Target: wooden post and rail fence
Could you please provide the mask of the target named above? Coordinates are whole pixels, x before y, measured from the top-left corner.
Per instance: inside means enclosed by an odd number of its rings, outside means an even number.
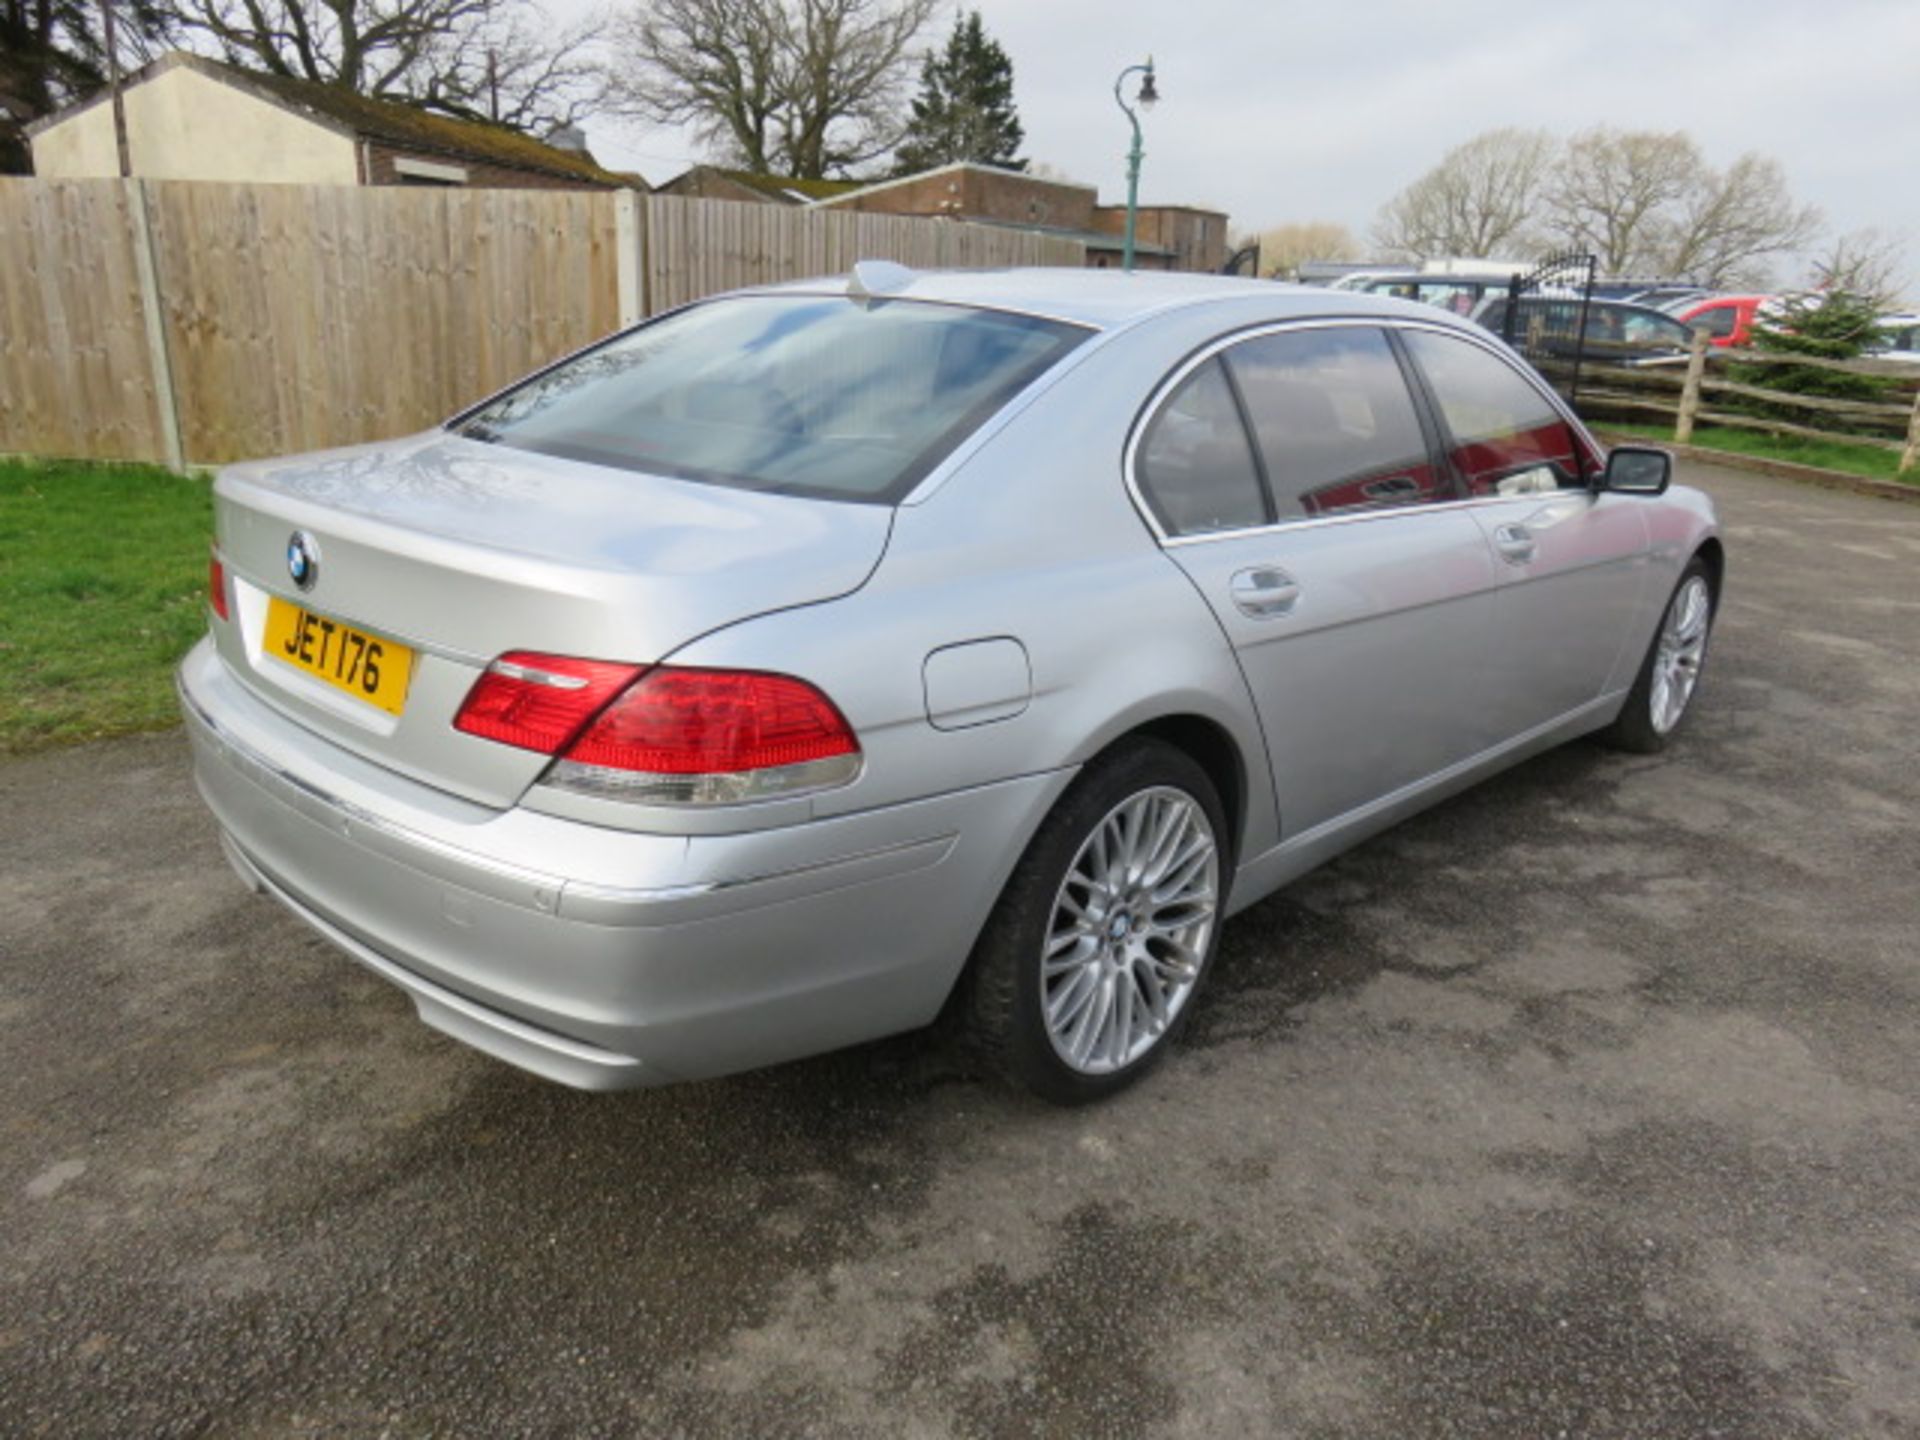
[[[1689,443],[1699,424],[1861,445],[1897,453],[1896,474],[1906,476],[1920,467],[1920,368],[1900,362],[1867,358],[1844,361],[1794,354],[1711,347],[1705,335],[1697,331],[1684,367],[1607,363],[1603,351],[1596,364],[1591,350],[1581,370],[1579,403],[1583,413],[1672,416],[1674,443]],[[1892,380],[1910,392],[1896,399],[1875,400],[1801,394],[1734,380],[1714,369],[1733,365],[1760,367],[1795,366]],[[1729,406],[1728,402],[1746,401],[1800,413],[1794,421]],[[1541,367],[1552,378],[1557,368],[1551,360]]]
[[[614,192],[381,188],[169,181],[0,178],[0,453],[161,462],[179,468],[385,438],[424,428],[540,366],[645,317],[728,288],[844,272],[866,257],[922,268],[1084,264],[1084,245],[1068,238],[953,221]]]

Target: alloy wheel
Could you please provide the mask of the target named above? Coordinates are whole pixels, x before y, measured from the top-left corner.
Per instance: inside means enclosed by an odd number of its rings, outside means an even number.
[[[1191,998],[1218,917],[1220,854],[1213,828],[1199,802],[1179,788],[1159,786],[1137,792],[1114,807],[1082,842],[1055,896],[1041,961],[1041,1012],[1053,1051],[1073,1070],[1089,1075],[1113,1073],[1141,1058],[1156,1045]]]
[[[1649,700],[1651,725],[1658,734],[1667,735],[1678,725],[1697,685],[1705,654],[1712,607],[1711,596],[1706,580],[1698,574],[1690,576],[1681,586],[1670,603],[1657,644]]]

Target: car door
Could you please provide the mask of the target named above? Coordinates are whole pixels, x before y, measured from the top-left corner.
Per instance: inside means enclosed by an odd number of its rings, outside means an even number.
[[[1485,540],[1441,471],[1392,343],[1378,326],[1320,324],[1275,329],[1225,343],[1186,363],[1139,432],[1130,461],[1134,483],[1172,557],[1204,597],[1239,656],[1267,740],[1284,828],[1291,837],[1337,819],[1486,748],[1490,733],[1478,701],[1496,578]]]
[[[1433,401],[1450,469],[1474,503],[1467,508],[1484,535],[1501,582],[1491,633],[1497,637],[1485,695],[1503,739],[1525,733],[1567,716],[1622,683],[1618,668],[1648,572],[1645,505],[1592,488],[1600,460],[1539,383],[1505,355],[1466,336],[1409,328],[1403,336]]]

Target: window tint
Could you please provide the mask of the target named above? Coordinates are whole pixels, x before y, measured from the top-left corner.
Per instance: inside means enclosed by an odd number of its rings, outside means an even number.
[[[1506,362],[1475,344],[1426,331],[1407,331],[1406,340],[1428,382],[1450,436],[1450,459],[1474,496],[1505,495],[1579,487],[1581,470],[1571,430],[1540,392]]]
[[[622,336],[533,379],[470,415],[460,431],[470,437],[595,463],[741,487],[835,499],[889,503],[901,497],[983,421],[1090,333],[1080,327],[1006,313],[903,300],[869,303],[824,296],[747,296],[696,305]]]
[[[1713,338],[1723,338],[1733,334],[1736,326],[1737,312],[1733,306],[1716,306],[1697,313],[1684,322],[1686,329],[1705,329]]]
[[[1621,329],[1622,338],[1627,344],[1638,347],[1663,346],[1686,348],[1691,342],[1690,328],[1669,317],[1647,309],[1631,309],[1622,312]],[[1732,334],[1732,322],[1736,313],[1730,307],[1727,312],[1728,328],[1723,333]]]
[[[1576,335],[1582,334],[1582,303],[1578,298],[1550,297],[1526,297],[1520,301],[1515,326],[1515,343],[1528,344],[1537,336],[1540,340],[1572,342]],[[1585,336],[1589,342],[1617,339],[1617,325],[1604,305],[1585,306]],[[1480,321],[1486,328],[1503,335],[1507,317],[1508,300],[1502,299],[1488,305]]]
[[[1225,352],[1246,404],[1279,518],[1322,515],[1387,506],[1417,504],[1444,497],[1405,380],[1384,333],[1372,328],[1338,327],[1285,331],[1248,340]]]
[[[1423,301],[1456,315],[1469,316],[1481,297],[1482,287],[1465,283],[1435,283],[1422,284],[1420,297]]]
[[[1168,535],[1188,535],[1261,525],[1269,518],[1247,434],[1218,357],[1207,361],[1188,376],[1152,420],[1143,440],[1138,476],[1144,495]]]
[[[1623,342],[1622,317],[1619,311],[1603,306],[1590,306],[1588,310],[1583,333],[1587,344],[1618,345]],[[1570,336],[1573,331],[1573,317],[1579,314],[1579,302],[1572,302],[1561,307],[1569,322],[1561,333]]]

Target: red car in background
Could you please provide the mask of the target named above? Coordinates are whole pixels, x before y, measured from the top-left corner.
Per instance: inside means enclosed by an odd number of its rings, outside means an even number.
[[[1714,347],[1745,346],[1749,341],[1756,313],[1777,297],[1760,294],[1721,295],[1686,301],[1670,309],[1669,313],[1690,329],[1706,329]]]

